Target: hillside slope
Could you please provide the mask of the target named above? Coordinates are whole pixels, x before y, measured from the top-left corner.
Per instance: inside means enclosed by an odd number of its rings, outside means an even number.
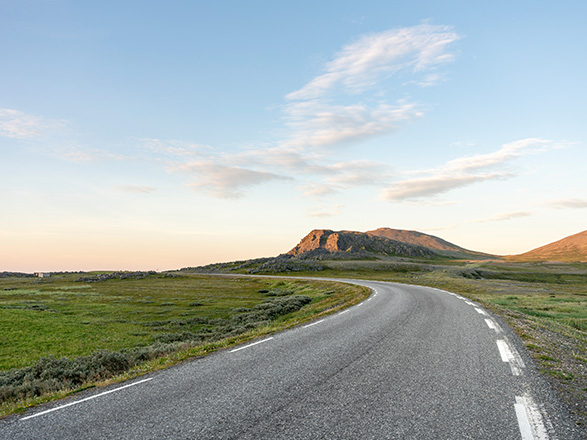
[[[365,233],[374,236],[382,237],[409,244],[421,246],[432,250],[436,253],[445,256],[454,258],[497,259],[500,257],[494,255],[473,251],[466,249],[451,243],[438,237],[415,231],[386,228],[379,228]]]
[[[570,262],[587,262],[587,230],[576,234],[572,235],[562,239],[519,255],[511,255],[506,257],[508,261],[526,261],[530,262],[547,261]]]

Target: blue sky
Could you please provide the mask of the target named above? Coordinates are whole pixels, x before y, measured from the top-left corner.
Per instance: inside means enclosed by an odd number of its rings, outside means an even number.
[[[108,2],[19,0],[0,3],[0,37],[3,49],[0,89],[0,232],[0,270],[166,269],[279,254],[290,249],[314,227],[365,231],[383,226],[427,232],[471,249],[500,254],[520,253],[586,229],[585,125],[586,5],[583,1],[412,2],[138,1]]]

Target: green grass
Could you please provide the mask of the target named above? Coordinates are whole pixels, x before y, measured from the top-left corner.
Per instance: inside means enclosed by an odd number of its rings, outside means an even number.
[[[0,334],[9,336],[0,339],[0,414],[7,414],[32,404],[63,395],[64,390],[79,389],[165,367],[180,361],[289,327],[357,303],[368,296],[369,291],[364,288],[331,282],[220,277],[185,274],[153,274],[141,279],[113,279],[92,283],[76,282],[80,274],[58,274],[45,279],[23,278],[0,278]]]

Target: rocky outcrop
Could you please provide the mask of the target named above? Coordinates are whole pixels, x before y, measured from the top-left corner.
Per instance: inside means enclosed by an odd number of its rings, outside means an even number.
[[[349,231],[336,231],[321,229],[317,229],[309,233],[300,243],[286,254],[296,257],[302,257],[307,254],[316,255],[325,253],[330,254],[342,253],[368,255],[375,254],[391,256],[400,256],[418,258],[432,258],[438,256],[435,252],[422,246],[402,242],[361,232]]]

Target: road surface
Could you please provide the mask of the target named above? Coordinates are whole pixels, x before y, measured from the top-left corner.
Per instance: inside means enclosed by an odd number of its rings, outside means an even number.
[[[554,398],[535,371],[531,360],[509,329],[495,317],[467,299],[437,289],[381,282],[353,280],[374,290],[372,295],[363,303],[326,318],[125,383],[80,394],[67,400],[52,403],[0,421],[1,439],[340,439],[501,439],[573,439],[578,437]]]

